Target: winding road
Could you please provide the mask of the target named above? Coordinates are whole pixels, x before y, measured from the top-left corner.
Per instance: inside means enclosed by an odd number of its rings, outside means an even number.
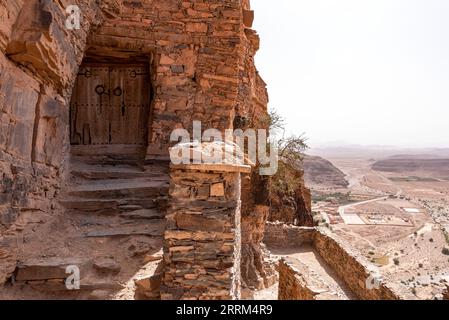
[[[360,202],[352,203],[347,205],[341,206],[338,208],[338,212],[341,217],[347,226],[348,225],[365,225],[365,223],[357,214],[353,213],[349,214],[345,213],[345,210],[354,206],[359,205],[385,200],[389,198],[388,196],[384,196],[384,197],[367,200]]]

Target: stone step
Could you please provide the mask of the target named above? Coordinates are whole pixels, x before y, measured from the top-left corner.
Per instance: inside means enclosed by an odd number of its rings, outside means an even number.
[[[130,219],[134,219],[136,220],[141,219],[146,220],[146,219],[150,220],[157,219],[161,219],[165,218],[165,213],[159,210],[151,209],[141,209],[143,210],[139,210],[127,212],[120,214],[120,217]]]
[[[168,181],[169,177],[166,173],[162,171],[164,169],[159,169],[148,171],[143,170],[138,167],[132,166],[111,166],[89,165],[79,165],[77,166],[72,166],[71,173],[73,177],[78,178],[90,180],[104,180],[125,179],[129,179],[150,178],[155,181]]]
[[[163,197],[144,199],[140,198],[111,199],[89,199],[74,197],[70,197],[59,201],[62,205],[73,213],[86,214],[94,213],[101,214],[112,214],[124,212],[133,211],[144,209],[151,209],[159,206],[160,201],[164,201]]]
[[[32,281],[56,279],[65,279],[71,274],[66,272],[66,268],[69,266],[77,266],[81,270],[88,268],[90,264],[89,260],[69,258],[65,259],[59,258],[45,258],[41,259],[35,259],[22,262],[19,262],[15,273],[15,281]]]
[[[100,156],[102,155],[113,156],[117,155],[118,156],[122,155],[127,156],[144,156],[146,152],[146,148],[142,145],[114,144],[110,144],[106,145],[72,145],[70,152],[72,156]]]
[[[81,237],[90,238],[115,237],[119,237],[135,235],[139,235],[155,237],[159,237],[163,235],[165,230],[165,226],[166,222],[165,219],[158,219],[156,220],[150,220],[142,224],[126,225],[109,226],[108,228],[96,229],[84,233]]]
[[[81,156],[71,155],[71,161],[80,163],[84,163],[90,165],[99,165],[114,166],[118,165],[127,166],[143,166],[144,163],[141,156],[135,155],[95,155]]]
[[[170,165],[170,159],[168,155],[164,156],[146,156],[146,149],[144,146],[136,145],[99,145],[79,146],[73,145],[71,148],[71,160],[76,162],[90,164],[116,165],[121,164],[137,165],[146,167],[154,167],[165,168],[164,171],[168,173],[169,163]]]
[[[94,181],[76,186],[71,187],[67,194],[72,197],[79,197],[93,199],[115,198],[122,199],[127,197],[132,198],[153,198],[160,196],[167,195],[169,186],[168,181],[159,181],[139,179],[132,180],[110,180]]]
[[[128,212],[132,211],[136,211],[144,209],[144,207],[142,204],[127,204],[123,205],[120,205],[118,208],[122,211]],[[144,206],[147,208],[152,208],[152,205],[151,207],[147,206]],[[153,200],[152,203],[154,203]]]
[[[48,279],[50,280],[30,281],[25,282],[19,281],[14,284],[17,286],[28,286],[36,290],[46,292],[60,292],[64,291],[68,292],[89,291],[101,290],[112,291],[116,291],[120,290],[124,288],[124,286],[117,282],[100,282],[89,280],[80,280],[80,290],[70,290],[66,287],[65,280],[59,279]]]

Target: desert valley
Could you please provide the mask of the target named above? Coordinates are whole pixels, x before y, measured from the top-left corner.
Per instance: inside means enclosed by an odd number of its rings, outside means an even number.
[[[308,176],[306,163],[306,182],[312,187],[313,201],[313,209],[320,222],[350,243],[378,267],[380,275],[389,281],[402,283],[421,299],[431,299],[439,296],[449,277],[449,150],[415,150],[356,148],[312,149],[313,154],[327,159],[332,162],[326,170],[314,171],[314,176]]]

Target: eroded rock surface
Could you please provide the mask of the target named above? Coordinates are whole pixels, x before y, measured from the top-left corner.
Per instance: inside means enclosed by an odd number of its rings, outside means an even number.
[[[254,15],[247,0],[167,1],[75,0],[70,3],[78,6],[82,14],[81,29],[66,29],[66,1],[9,0],[0,2],[0,284],[13,282],[16,269],[34,259],[43,259],[44,265],[54,258],[88,258],[90,267],[83,287],[87,292],[82,297],[96,299],[108,297],[134,298],[135,285],[152,290],[157,281],[142,285],[134,275],[139,273],[139,280],[155,276],[155,268],[145,266],[151,256],[160,250],[164,228],[160,222],[164,216],[164,188],[159,169],[154,169],[152,160],[167,160],[170,133],[176,128],[191,130],[193,120],[202,121],[203,129],[264,128],[263,119],[267,114],[268,95],[265,84],[254,66],[254,56],[259,47],[259,37],[251,27]],[[107,147],[78,161],[81,154],[70,138],[73,117],[70,113],[73,90],[77,81],[91,76],[84,67],[90,63],[129,63],[142,62],[146,65],[151,89],[151,111],[147,123],[147,132],[143,151],[136,156],[126,152],[120,156],[106,154]],[[263,193],[250,193],[242,215],[244,256],[242,260],[243,282],[254,288],[272,279],[272,267],[265,265],[261,243],[266,213]],[[28,285],[46,291],[41,295],[30,291],[33,297],[54,298],[50,291],[64,289],[62,280],[49,278],[27,283],[18,283],[16,289]],[[243,190],[245,194],[266,187],[254,176]],[[92,95],[119,94],[120,90],[104,87],[104,91],[85,92]],[[4,288],[1,295],[22,297],[20,290],[13,293]],[[145,290],[147,298],[157,298],[159,294]],[[137,72],[127,75],[132,78],[138,76]],[[120,111],[125,115],[126,104]],[[108,259],[100,263],[96,259]]]

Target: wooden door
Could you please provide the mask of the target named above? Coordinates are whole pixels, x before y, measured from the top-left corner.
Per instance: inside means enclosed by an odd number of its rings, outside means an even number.
[[[146,65],[84,64],[80,69],[72,96],[71,109],[71,143],[77,145],[129,144],[138,145],[146,144],[147,131],[149,118],[150,99],[149,90],[149,78]]]

